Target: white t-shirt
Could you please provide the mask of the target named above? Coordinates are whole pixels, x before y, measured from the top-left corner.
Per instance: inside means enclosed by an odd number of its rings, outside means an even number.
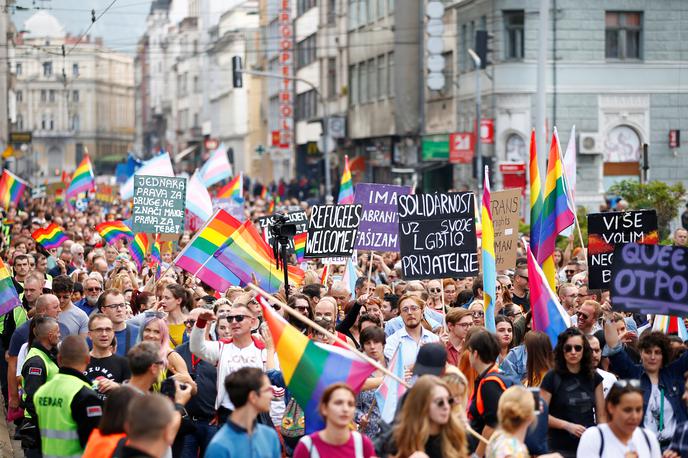
[[[627,444],[623,444],[610,429],[607,424],[598,425],[600,426],[588,428],[581,437],[577,451],[577,458],[589,458],[593,457],[606,458],[623,458],[627,452],[636,452],[639,458],[661,458],[662,454],[659,444],[654,434],[646,429],[644,431],[647,436],[646,440],[640,427],[635,428],[631,441]],[[601,438],[601,434],[604,435],[604,446],[602,454],[600,456]],[[649,442],[651,448],[648,448],[648,440]]]
[[[650,396],[648,402],[644,419],[644,424],[647,429],[651,431],[657,436],[658,440],[665,440],[673,438],[674,433],[676,426],[676,422],[672,406],[666,396],[663,397],[658,385],[653,384]],[[663,428],[660,432],[660,413],[662,405],[664,409],[663,422]]]
[[[602,384],[603,388],[603,395],[606,400],[607,395],[615,382],[617,381],[617,377],[611,373],[598,368],[596,370],[599,375],[603,378]]]

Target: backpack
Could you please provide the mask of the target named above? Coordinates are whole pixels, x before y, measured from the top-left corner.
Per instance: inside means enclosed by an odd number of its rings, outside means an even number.
[[[293,397],[292,397],[286,407],[282,420],[280,431],[284,437],[295,438],[305,435],[305,419],[304,412]]]
[[[475,395],[476,409],[480,415],[484,415],[484,405],[482,397],[481,389],[484,383],[489,381],[493,381],[499,384],[503,393],[508,388],[516,384],[514,380],[497,370],[493,371],[492,370],[486,374],[486,375],[479,383]]]
[[[361,433],[356,431],[352,431],[354,442],[355,453],[354,458],[364,458],[363,447],[363,441]],[[307,447],[308,453],[309,458],[320,458],[319,453],[310,436],[306,435],[299,440]]]
[[[603,431],[597,425],[593,427],[599,431],[601,441],[598,455],[602,458],[604,450],[605,445],[605,441]],[[640,429],[642,433],[648,447],[648,449],[652,454],[652,448],[651,443],[647,434],[644,429],[645,428],[640,427]]]

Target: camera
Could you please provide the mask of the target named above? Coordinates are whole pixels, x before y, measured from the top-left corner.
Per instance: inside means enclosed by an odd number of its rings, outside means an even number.
[[[275,238],[281,238],[294,237],[297,232],[297,228],[296,224],[289,222],[289,218],[285,215],[279,214],[273,216],[273,224],[269,228],[271,235]]]

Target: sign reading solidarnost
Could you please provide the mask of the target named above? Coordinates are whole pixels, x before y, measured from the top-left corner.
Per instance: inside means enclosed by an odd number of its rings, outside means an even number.
[[[285,215],[287,219],[286,224],[296,224],[296,234],[307,232],[308,228],[308,220],[305,211],[300,210],[298,211],[290,212]],[[272,246],[273,236],[269,228],[274,225],[275,217],[278,215],[270,215],[270,216],[259,218],[257,221],[259,227],[268,245]],[[294,253],[294,245],[293,238],[289,238],[288,253]]]
[[[608,289],[611,278],[611,268],[613,261],[615,248],[627,243],[658,244],[658,228],[656,210],[641,210],[638,211],[594,213],[588,215],[588,272],[590,289]]]
[[[362,205],[362,214],[356,242],[356,249],[391,251],[399,251],[399,247],[397,199],[399,195],[406,195],[410,193],[411,187],[379,184],[358,183],[355,190],[355,203]]]
[[[688,249],[683,247],[629,243],[615,248],[610,285],[612,303],[615,309],[652,314],[688,316]]]
[[[321,205],[312,207],[308,230],[308,234],[304,258],[348,257],[352,255],[362,211],[361,205]]]
[[[521,206],[521,189],[507,189],[507,190],[491,192],[491,210],[494,227],[494,241],[496,269],[501,270],[516,268],[517,246],[519,233],[518,228],[520,219],[519,215]]]
[[[474,196],[472,192],[456,193],[400,195],[398,199],[399,226],[403,276],[407,279],[441,278],[446,277],[460,278],[477,275],[479,269],[476,236],[474,220]]]
[[[145,233],[174,234],[182,233],[184,229],[184,223],[186,196],[186,178],[139,175],[134,175],[134,190],[132,220],[132,230],[136,233],[141,232]]]

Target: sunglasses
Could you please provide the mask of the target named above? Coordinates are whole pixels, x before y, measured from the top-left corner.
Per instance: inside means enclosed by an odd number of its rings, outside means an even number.
[[[573,270],[566,270],[565,273],[568,274],[573,274],[576,272]]]
[[[89,287],[91,288],[87,288],[86,291],[93,292],[97,292],[102,290],[102,288],[98,287]]]
[[[484,312],[482,311],[474,311],[473,313],[472,311],[472,316],[475,317],[482,317],[484,316]]]
[[[295,309],[299,311],[308,311],[309,309],[309,307],[305,306],[296,306]]]
[[[446,404],[449,407],[453,406],[455,401],[454,398],[441,398],[443,399],[434,400],[433,402],[436,406],[440,408],[444,408]]]
[[[578,311],[576,314],[578,317],[584,319],[582,320],[587,320],[589,317],[589,315],[588,315],[583,312]]]
[[[196,321],[197,320],[189,319],[184,321],[184,324],[190,327],[193,327],[195,325]]]
[[[636,379],[621,379],[623,380],[618,380],[612,385],[621,388],[625,388],[629,387],[639,389],[641,388],[641,385],[640,380]]]
[[[431,293],[440,293],[441,291],[441,289],[437,288],[430,288],[429,291]]]
[[[248,316],[242,315],[237,315],[231,316],[233,315],[228,315],[225,317],[229,324],[235,321],[238,323],[240,323]]]
[[[574,345],[568,344],[565,345],[564,346],[564,352],[566,353],[570,353],[574,350],[577,354],[578,353],[582,352],[583,348],[583,346],[578,344]]]

